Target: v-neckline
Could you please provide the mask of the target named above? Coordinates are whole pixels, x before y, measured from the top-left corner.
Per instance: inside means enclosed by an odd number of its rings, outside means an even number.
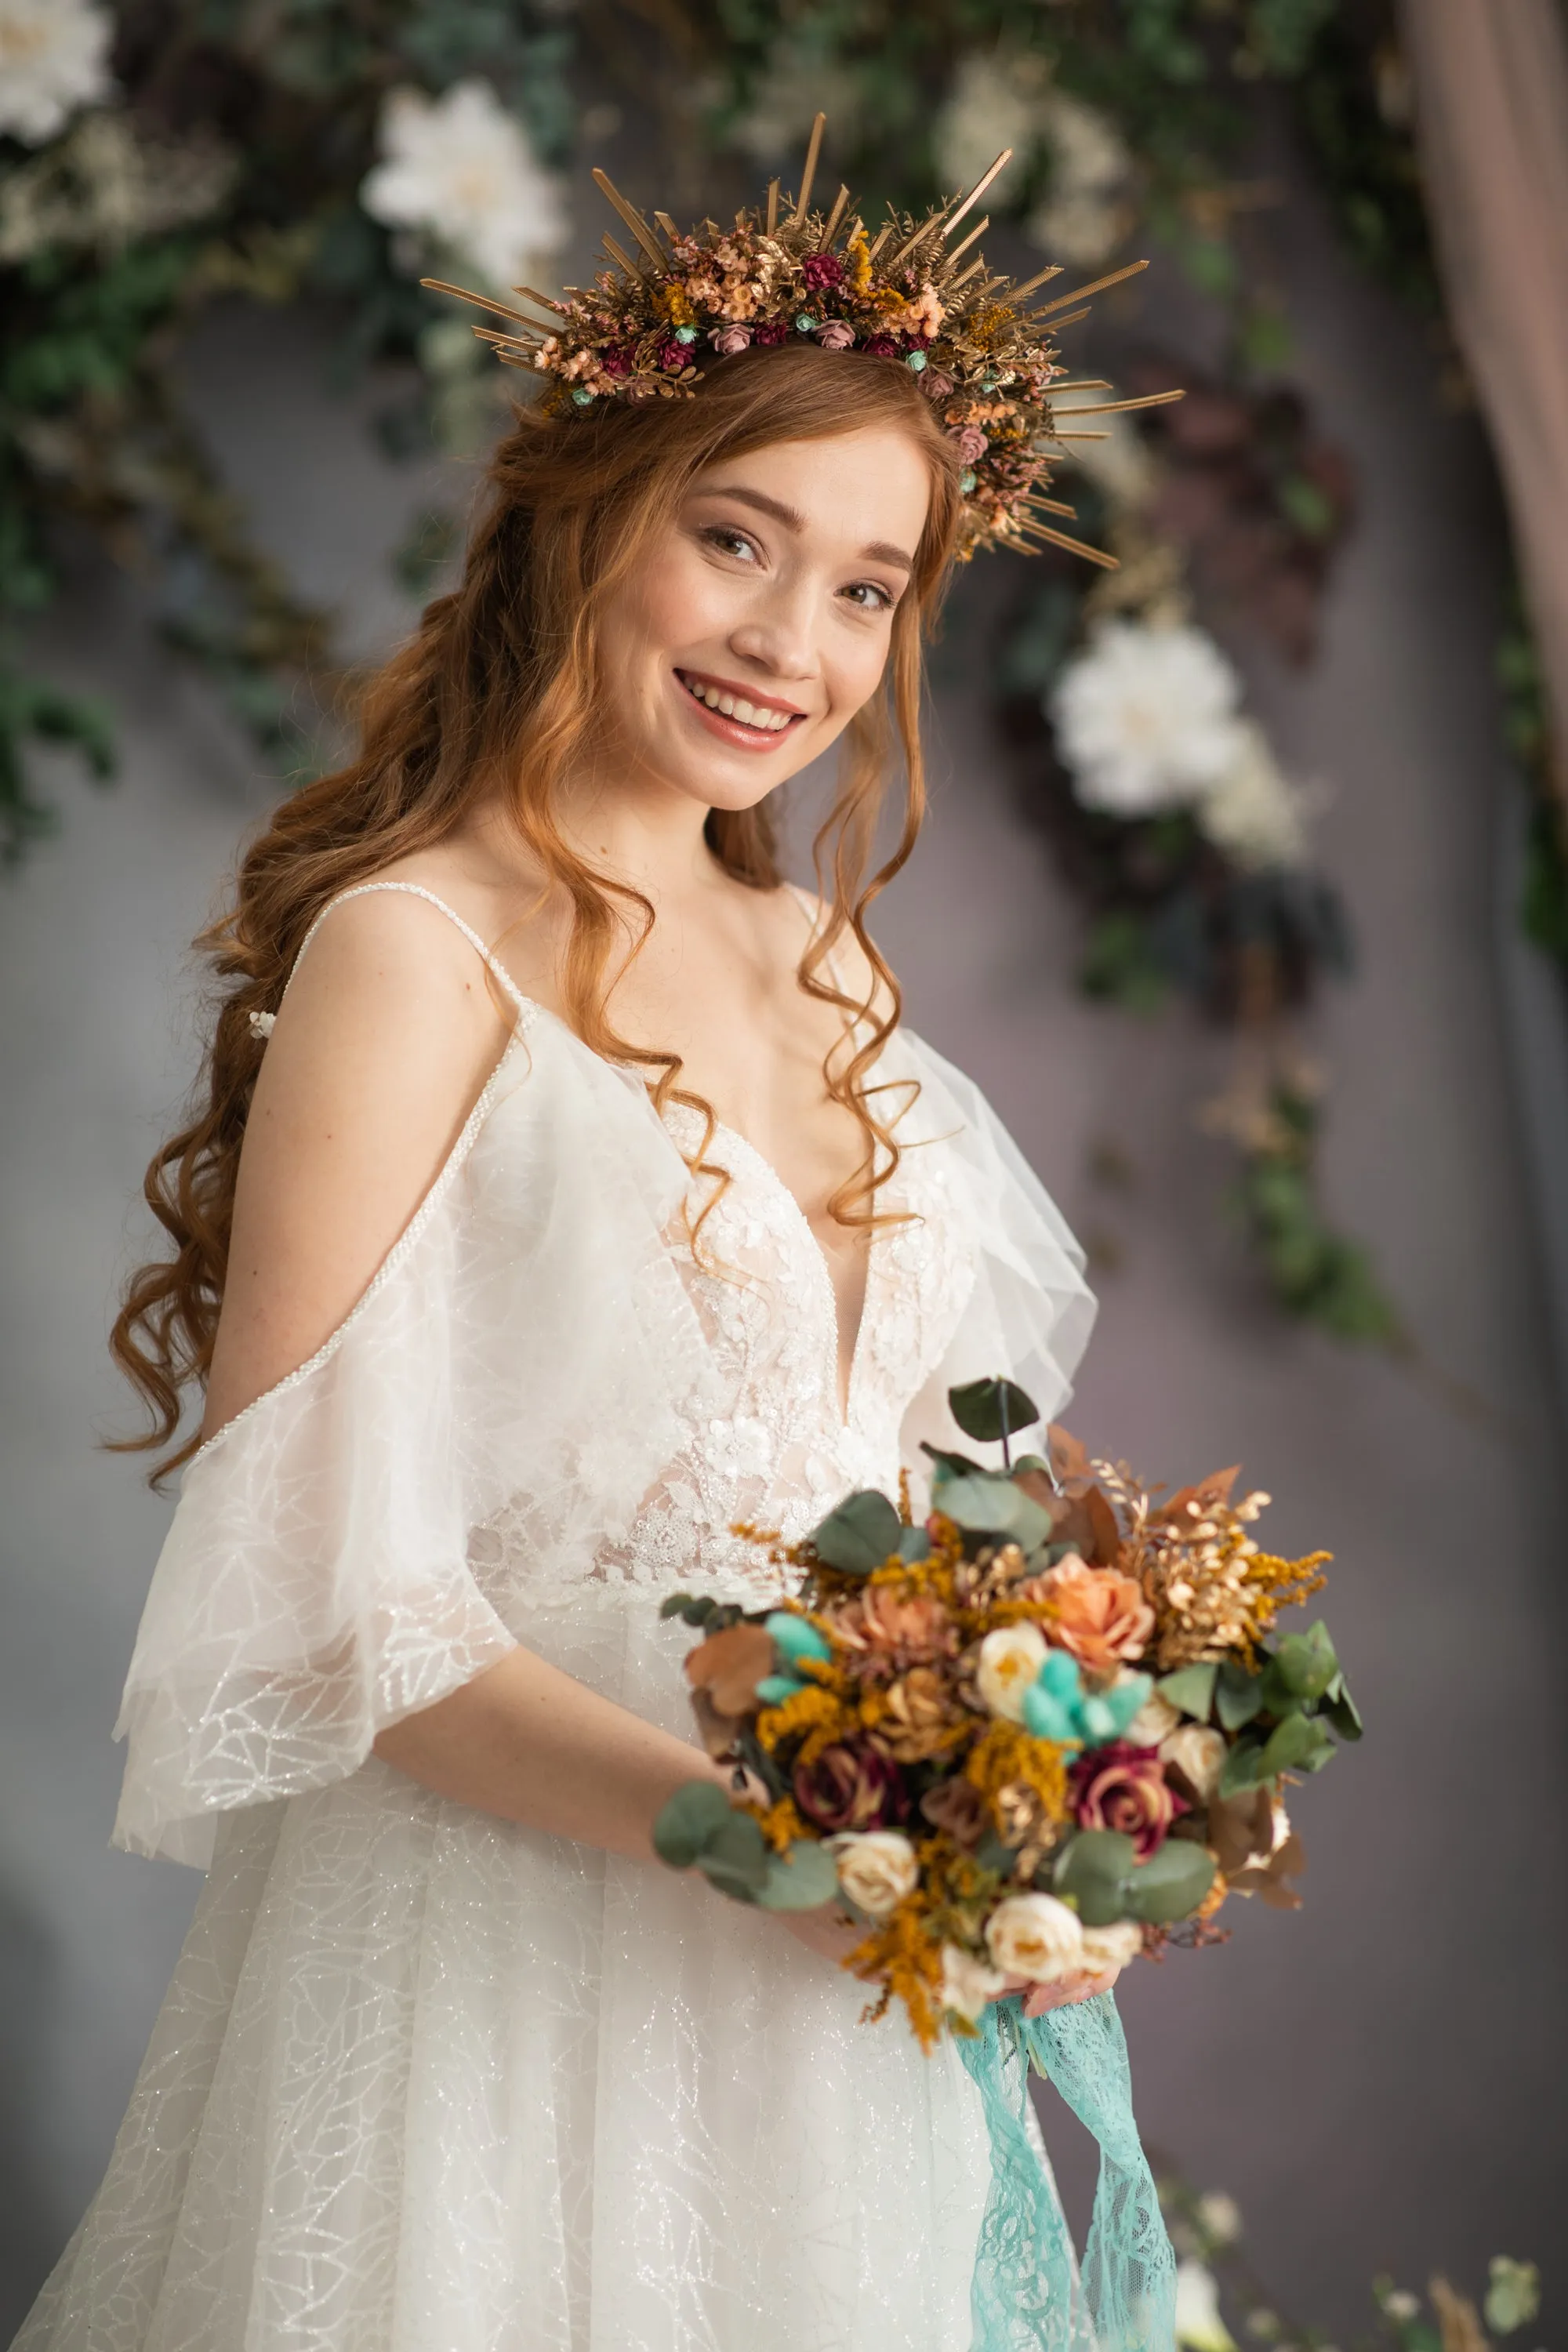
[[[837,1287],[830,1261],[800,1200],[783,1177],[775,1163],[741,1131],[715,1118],[714,1134],[737,1146],[777,1193],[798,1225],[819,1273],[828,1314],[830,1394],[838,1428],[842,1433],[853,1427],[862,1354],[874,1302],[874,1287],[879,1262],[878,1228],[872,1227],[867,1236],[865,1281],[859,1314],[850,1348],[843,1396],[839,1387],[843,1353],[843,1334]]]

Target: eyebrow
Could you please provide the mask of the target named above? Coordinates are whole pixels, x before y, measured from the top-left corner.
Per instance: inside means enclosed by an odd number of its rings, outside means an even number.
[[[770,516],[797,536],[807,528],[806,519],[798,509],[759,490],[738,485],[714,485],[700,489],[699,495],[727,498]],[[889,563],[913,572],[914,558],[890,542],[878,541],[866,544],[859,552],[863,558]]]

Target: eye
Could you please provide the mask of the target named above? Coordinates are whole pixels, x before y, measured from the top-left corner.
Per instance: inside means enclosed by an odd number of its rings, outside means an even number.
[[[858,602],[860,610],[871,613],[889,612],[894,609],[897,599],[879,583],[871,582],[861,582],[842,592],[847,596]],[[874,598],[876,602],[859,603],[862,594]]]
[[[745,560],[753,560],[757,553],[755,543],[747,534],[737,529],[721,525],[710,525],[703,528],[698,535],[701,540],[727,553],[735,554]]]

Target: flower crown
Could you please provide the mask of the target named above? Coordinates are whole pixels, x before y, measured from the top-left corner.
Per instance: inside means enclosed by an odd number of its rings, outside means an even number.
[[[564,301],[518,286],[542,322],[508,304],[434,278],[420,281],[513,322],[508,329],[474,328],[503,362],[546,374],[545,405],[563,414],[602,401],[691,397],[702,380],[700,358],[808,339],[829,351],[901,362],[914,373],[958,450],[963,512],[957,553],[965,560],[984,543],[1034,552],[1044,541],[1114,569],[1115,559],[1061,532],[1043,518],[1073,515],[1072,508],[1045,497],[1058,445],[1104,433],[1060,430],[1061,422],[1158,404],[1183,396],[1175,391],[1083,407],[1058,407],[1059,394],[1110,390],[1102,379],[1067,383],[1052,334],[1087,314],[1079,304],[1148,266],[1140,260],[1032,310],[1028,299],[1061,270],[1054,265],[1017,286],[968,253],[990,222],[983,217],[956,247],[947,240],[1012,157],[1007,148],[965,194],[940,205],[921,220],[894,211],[871,238],[843,185],[826,215],[808,208],[826,117],[815,119],[798,194],[782,217],[779,180],[770,183],[764,207],[740,210],[731,229],[707,220],[684,234],[662,210],[652,215],[660,236],[597,168],[592,176],[632,233],[635,253],[605,236],[610,263],[588,289],[566,288]]]

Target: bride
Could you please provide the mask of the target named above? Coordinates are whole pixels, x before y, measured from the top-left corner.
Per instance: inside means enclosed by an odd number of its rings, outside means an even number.
[[[951,2352],[963,2346],[989,2159],[976,2095],[949,2045],[928,2060],[899,2025],[858,2022],[865,1990],[837,1966],[858,1937],[838,1914],[745,1910],[652,1859],[650,1825],[677,1786],[720,1770],[692,1744],[679,1661],[689,1636],[658,1612],[677,1585],[752,1600],[758,1571],[738,1521],[802,1533],[850,1486],[893,1486],[921,1436],[957,1442],[943,1400],[951,1382],[1006,1370],[1057,1408],[1093,1312],[1071,1237],[979,1094],[900,1024],[899,987],[865,926],[870,899],[908,857],[921,819],[920,646],[970,517],[973,469],[912,365],[806,336],[708,356],[695,397],[525,407],[497,450],[463,576],[372,686],[355,761],[287,801],[241,863],[232,910],[205,939],[224,982],[201,1110],[154,1160],[148,1193],[174,1252],[132,1281],[114,1347],[169,1443],[193,1382],[205,1404],[145,1612],[119,1727],[130,1743],[117,1842],[205,1867],[208,1879],[102,2187],[18,2340],[30,2352]],[[782,879],[771,810],[780,785],[840,741],[840,792],[817,845],[826,900]],[[895,725],[906,779],[897,848],[866,878]],[[1102,1990],[1102,1979],[1036,1988],[1035,2008]]]

